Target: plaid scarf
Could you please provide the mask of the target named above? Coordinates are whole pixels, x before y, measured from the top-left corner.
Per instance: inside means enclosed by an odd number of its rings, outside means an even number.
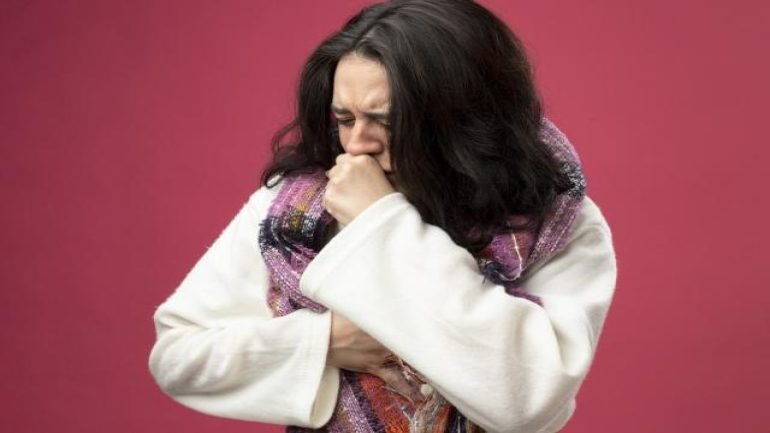
[[[276,316],[282,316],[303,308],[320,313],[328,309],[300,293],[299,280],[308,265],[333,235],[334,221],[321,204],[327,180],[324,171],[286,176],[260,227],[259,242],[262,255],[270,272],[271,284],[268,293],[268,304]],[[510,295],[525,298],[542,306],[540,298],[526,292],[519,284],[519,277],[533,263],[549,258],[563,248],[584,196],[586,186],[577,154],[565,136],[548,119],[543,119],[541,137],[571,182],[571,188],[557,197],[550,211],[535,229],[497,235],[476,257],[480,272],[489,280],[504,287]],[[482,431],[435,391],[425,402],[414,403],[386,388],[381,378],[368,374],[342,370],[340,388],[337,405],[329,423],[319,430],[339,433],[356,432],[432,432],[477,432]],[[419,373],[402,363],[405,376],[418,384],[423,383]],[[288,426],[289,432],[309,432],[315,430]]]

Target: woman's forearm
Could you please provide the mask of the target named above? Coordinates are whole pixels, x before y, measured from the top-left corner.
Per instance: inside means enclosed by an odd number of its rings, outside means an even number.
[[[150,355],[149,366],[156,381],[165,392],[184,405],[209,414],[238,419],[316,427],[323,425],[331,415],[337,396],[339,373],[336,368],[326,366],[331,314],[303,310],[278,318],[273,318],[266,301],[268,274],[257,245],[257,231],[273,193],[263,188],[254,195],[194,267],[173,295],[158,308],[154,316],[157,333],[157,340]]]
[[[614,288],[615,264],[609,231],[598,209],[589,200],[584,206],[567,249],[548,262],[525,283],[530,292],[541,297],[544,306],[506,294],[502,288],[485,281],[471,255],[453,242],[442,230],[422,222],[416,210],[399,194],[391,194],[368,209],[330,242],[307,269],[301,282],[304,293],[347,317],[423,374],[439,392],[469,418],[489,431],[547,431],[566,421],[571,411],[574,397],[591,363],[597,340]]]

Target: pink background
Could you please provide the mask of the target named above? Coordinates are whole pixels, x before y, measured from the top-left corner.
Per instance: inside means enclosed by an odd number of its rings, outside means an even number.
[[[271,134],[289,117],[298,70],[311,49],[359,7],[362,1],[197,1],[5,0],[0,3],[0,177],[2,268],[0,280],[1,430],[11,432],[276,432],[279,428],[207,417],[176,405],[156,388],[145,366],[154,335],[151,316],[255,188]],[[509,22],[529,45],[549,116],[569,135],[582,155],[590,182],[589,193],[602,207],[614,231],[620,271],[617,291],[593,369],[580,393],[577,412],[565,432],[759,432],[770,426],[770,373],[770,297],[766,280],[768,228],[768,138],[770,7],[764,0],[708,1],[488,1],[483,2]]]

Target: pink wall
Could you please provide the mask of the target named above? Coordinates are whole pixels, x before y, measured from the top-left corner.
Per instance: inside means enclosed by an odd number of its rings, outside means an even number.
[[[289,117],[292,91],[300,65],[309,50],[363,2],[357,1],[162,1],[41,0],[0,2],[0,173],[2,269],[0,276],[0,335],[3,432],[253,432],[279,429],[203,416],[176,405],[155,387],[145,365],[154,336],[150,315],[172,290],[257,184],[270,134]],[[566,432],[755,432],[769,426],[770,376],[764,366],[770,358],[770,292],[764,276],[769,213],[766,187],[770,148],[768,139],[770,8],[766,1],[520,1],[486,0],[487,4],[515,27],[531,48],[548,113],[578,145],[589,176],[589,193],[600,203],[614,230],[620,270],[619,285],[594,368],[580,394],[578,411]]]

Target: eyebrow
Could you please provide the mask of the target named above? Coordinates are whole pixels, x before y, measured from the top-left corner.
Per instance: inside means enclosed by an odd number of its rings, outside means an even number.
[[[368,118],[379,121],[388,121],[390,115],[386,112],[368,112],[366,111],[362,113]],[[350,110],[343,108],[338,107],[334,105],[331,105],[331,109],[333,113],[340,115],[347,115],[351,114]]]

